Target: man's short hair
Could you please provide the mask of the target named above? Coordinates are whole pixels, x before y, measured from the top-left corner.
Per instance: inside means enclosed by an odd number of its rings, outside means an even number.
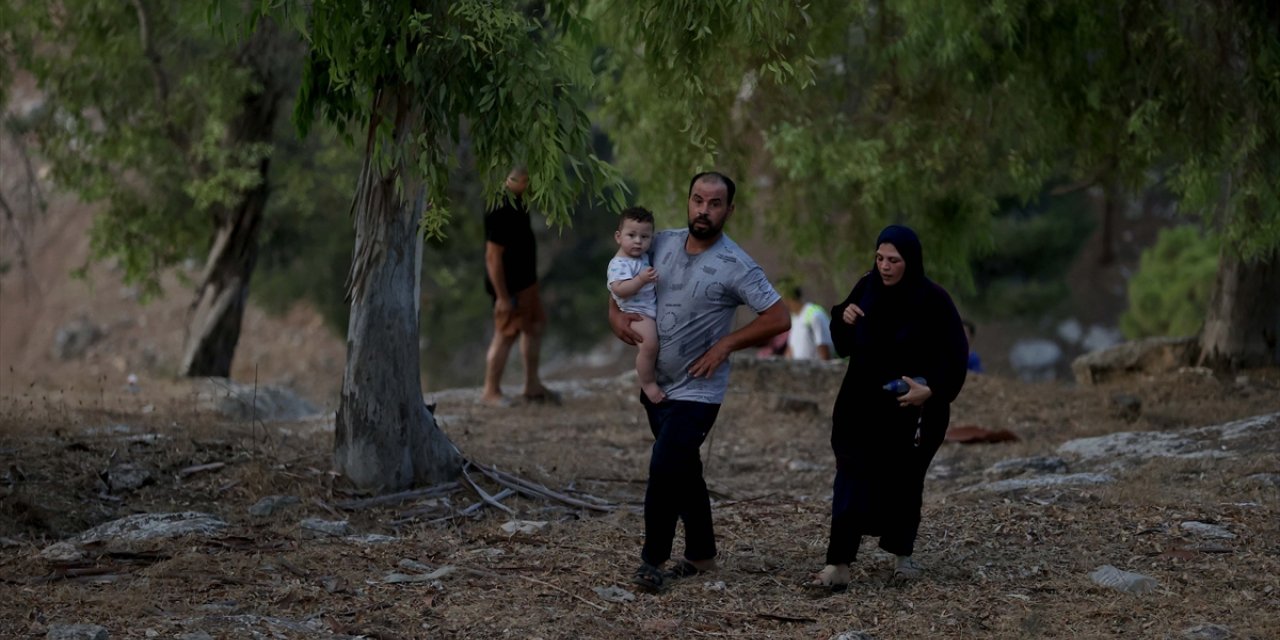
[[[727,192],[727,200],[726,205],[733,205],[736,188],[734,181],[727,176],[718,172],[710,171],[697,173],[692,179],[689,186],[689,193],[687,197],[691,197],[692,193],[692,189],[697,182],[706,178],[713,178],[718,180],[725,185]]]
[[[655,220],[653,214],[648,210],[642,207],[634,206],[625,209],[621,212],[618,227],[620,231],[623,225],[626,220],[632,220],[640,223],[655,224]]]

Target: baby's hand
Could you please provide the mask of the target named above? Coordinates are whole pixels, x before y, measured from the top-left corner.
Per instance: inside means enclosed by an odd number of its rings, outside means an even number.
[[[650,282],[656,282],[658,278],[658,275],[656,271],[653,267],[647,267],[639,273],[638,278],[643,282],[649,283]]]

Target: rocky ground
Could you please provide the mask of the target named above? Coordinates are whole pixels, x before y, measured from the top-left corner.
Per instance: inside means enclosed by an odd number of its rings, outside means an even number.
[[[1023,383],[986,375],[972,378],[955,406],[952,424],[1009,430],[1017,441],[944,445],[931,469],[917,554],[926,576],[910,584],[891,583],[888,559],[865,540],[849,592],[833,595],[804,588],[807,575],[822,566],[833,466],[827,442],[829,409],[842,371],[835,366],[740,360],[729,399],[703,452],[722,552],[720,571],[678,583],[659,596],[639,592],[629,584],[644,530],[638,509],[651,439],[627,377],[557,382],[563,403],[495,408],[479,404],[474,388],[429,394],[443,427],[472,463],[468,478],[503,506],[486,505],[468,482],[380,502],[352,491],[329,467],[332,421],[270,389],[258,388],[259,411],[236,408],[231,396],[254,397],[253,388],[212,384],[74,394],[0,388],[0,637],[372,638],[765,637],[827,638],[1010,637],[1275,638],[1280,631],[1280,447],[1280,372],[1270,369],[1223,375],[1193,368],[1130,376],[1094,386]],[[1089,575],[1107,565],[1145,577],[1107,587]],[[539,485],[532,490],[507,496],[496,479]]]

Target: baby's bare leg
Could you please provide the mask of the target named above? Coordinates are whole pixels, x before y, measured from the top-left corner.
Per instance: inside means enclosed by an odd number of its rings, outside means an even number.
[[[636,369],[641,388],[651,402],[658,403],[665,399],[665,395],[656,383],[656,361],[659,349],[659,344],[655,320],[647,317],[631,324],[632,328],[642,335],[643,341],[638,346],[636,361]]]

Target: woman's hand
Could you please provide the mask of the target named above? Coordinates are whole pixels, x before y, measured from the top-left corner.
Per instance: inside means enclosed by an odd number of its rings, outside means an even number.
[[[859,317],[866,316],[862,309],[855,304],[850,303],[844,310],[842,314],[842,320],[848,324],[853,325]]]
[[[908,392],[898,397],[901,407],[914,406],[920,406],[931,397],[932,393],[930,387],[923,385],[909,377],[903,375],[902,380],[905,381],[909,388]]]

